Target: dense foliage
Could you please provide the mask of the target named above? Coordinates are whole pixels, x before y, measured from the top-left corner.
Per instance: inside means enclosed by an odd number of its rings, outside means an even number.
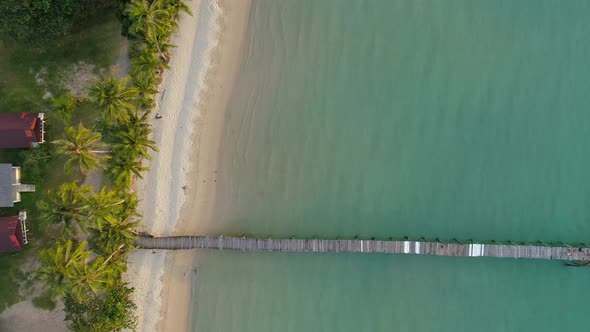
[[[107,331],[120,331],[124,329],[129,329],[134,327],[136,322],[136,318],[133,311],[136,307],[129,297],[133,290],[121,283],[113,285],[104,295],[92,295],[82,299],[78,299],[70,295],[66,296],[64,300],[66,319],[69,323],[69,328],[74,331],[100,332]]]
[[[81,18],[92,14],[96,8],[110,6],[112,5],[113,0],[2,0],[0,7],[0,39],[4,41],[14,41],[25,43],[31,47],[42,48],[55,45],[55,41],[70,31],[76,18]]]
[[[131,77],[122,79],[106,76],[94,82],[89,90],[90,100],[101,115],[101,120],[91,129],[80,124],[65,129],[64,138],[53,141],[57,153],[66,159],[66,172],[74,171],[84,174],[89,170],[104,168],[108,184],[96,193],[90,187],[71,182],[62,184],[57,191],[49,191],[47,199],[38,203],[44,221],[59,232],[54,246],[40,252],[40,266],[36,274],[45,282],[46,288],[53,298],[60,296],[64,299],[66,317],[70,330],[79,331],[108,332],[134,328],[136,319],[133,313],[135,306],[128,297],[132,291],[122,279],[126,266],[126,254],[133,249],[135,230],[140,221],[137,211],[137,198],[131,187],[134,177],[141,177],[141,172],[148,169],[142,165],[142,159],[150,159],[150,151],[157,151],[156,143],[149,139],[152,129],[148,119],[155,104],[154,99],[162,71],[166,68],[171,46],[168,41],[175,29],[179,11],[188,9],[182,0],[132,0],[119,2],[125,5],[125,18],[129,20],[129,31],[134,38],[131,55]],[[53,100],[52,105],[64,122],[69,123],[69,115],[77,106],[77,101],[67,94]],[[81,231],[89,241],[79,241]]]
[[[0,36],[4,39],[12,39],[29,43],[48,42],[54,39],[58,36],[66,33],[70,27],[74,16],[78,9],[79,1],[75,0],[3,0],[0,9]]]

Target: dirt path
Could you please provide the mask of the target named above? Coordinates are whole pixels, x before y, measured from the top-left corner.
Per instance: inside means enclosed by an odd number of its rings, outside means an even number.
[[[14,305],[1,313],[0,318],[0,331],[5,332],[17,331],[28,332],[64,332],[69,330],[65,327],[63,306],[60,302],[54,311],[49,311],[42,310],[34,307],[31,300],[27,300]]]

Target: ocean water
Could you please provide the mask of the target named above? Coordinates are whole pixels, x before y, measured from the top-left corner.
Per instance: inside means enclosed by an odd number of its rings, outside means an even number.
[[[590,1],[541,1],[253,0],[243,61],[229,108],[220,161],[216,214],[207,226],[212,233],[299,236],[425,237],[541,241],[587,241],[590,233],[590,94],[585,81],[590,75]],[[568,268],[557,262],[368,255],[258,254],[208,253],[200,255],[193,321],[194,331],[562,331],[582,328],[590,287],[588,270]]]

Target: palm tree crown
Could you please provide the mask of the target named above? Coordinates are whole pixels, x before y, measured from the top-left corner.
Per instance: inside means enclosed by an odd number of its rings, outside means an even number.
[[[95,250],[102,254],[105,254],[113,252],[122,245],[124,246],[120,249],[128,250],[133,248],[135,237],[134,230],[140,222],[131,216],[121,219],[114,215],[108,215],[103,218],[98,219],[96,223],[90,231],[90,240]]]
[[[74,234],[73,226],[77,224],[84,228],[88,210],[88,200],[87,195],[91,190],[90,186],[80,186],[75,182],[61,184],[57,192],[48,191],[48,200],[40,201],[38,205],[41,211],[41,216],[45,222],[52,224],[58,224],[62,226],[62,232],[67,235]]]
[[[76,98],[72,94],[68,92],[68,93],[62,95],[58,97],[52,99],[51,102],[53,109],[61,116],[65,123],[69,122],[71,118],[71,114],[74,110],[76,106],[77,102]]]
[[[104,186],[100,191],[90,197],[89,198],[89,214],[92,219],[101,219],[108,215],[110,215],[117,211],[126,201],[126,199],[114,191],[110,191]]]
[[[106,170],[106,174],[110,181],[116,186],[120,188],[127,188],[131,186],[132,175],[135,175],[143,179],[141,172],[149,169],[148,167],[142,166],[141,162],[134,156],[119,154],[109,161],[109,165]]]
[[[101,135],[93,132],[89,129],[85,128],[81,123],[77,127],[68,127],[65,131],[65,138],[51,142],[58,145],[57,149],[58,153],[62,154],[68,157],[68,159],[64,165],[67,170],[71,170],[72,163],[77,163],[80,171],[84,174],[88,171],[102,166],[101,159],[103,158],[97,155],[107,151],[96,150],[101,147]]]
[[[105,121],[109,124],[125,123],[133,109],[132,101],[137,97],[137,91],[135,88],[127,86],[127,79],[119,80],[109,76],[100,81],[95,81],[93,85],[90,88],[89,93],[90,97],[104,112]]]
[[[114,146],[116,150],[125,151],[129,155],[136,157],[141,156],[151,160],[148,150],[158,151],[158,149],[155,142],[147,138],[150,128],[138,126],[131,126],[133,127],[128,127],[126,131],[122,131],[116,134],[118,143]]]
[[[36,271],[36,276],[45,282],[46,287],[51,291],[53,297],[60,295],[64,295],[66,288],[66,284],[71,277],[75,274],[75,271],[80,269],[85,263],[89,255],[89,251],[85,250],[86,243],[84,241],[75,247],[73,241],[69,240],[67,242],[59,241],[52,247],[39,252],[40,267]]]
[[[153,42],[154,45],[157,49],[163,59],[166,59],[160,44],[161,36],[168,34],[172,29],[175,23],[171,18],[171,14],[165,7],[165,3],[161,0],[148,1],[142,0],[133,0],[128,6],[128,14],[132,22],[133,22],[129,29],[130,33],[137,37],[143,37],[144,40],[149,43]]]

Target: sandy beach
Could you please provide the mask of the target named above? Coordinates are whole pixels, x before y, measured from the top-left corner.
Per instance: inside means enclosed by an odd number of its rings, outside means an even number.
[[[158,104],[156,111],[163,118],[151,120],[155,130],[153,138],[161,151],[152,154],[153,159],[144,163],[151,169],[136,183],[135,188],[142,200],[140,208],[143,218],[143,231],[155,235],[195,234],[199,224],[209,216],[215,194],[215,178],[225,110],[234,78],[239,66],[240,56],[250,8],[250,0],[233,1],[193,0],[189,2],[193,15],[182,15],[179,24],[179,29],[171,42],[178,46],[173,50],[169,69],[165,73],[156,100]],[[135,289],[134,300],[138,306],[138,331],[185,331],[189,329],[191,304],[191,285],[196,272],[195,268],[197,256],[195,252],[176,252],[172,253],[138,250],[130,255],[127,279]]]

